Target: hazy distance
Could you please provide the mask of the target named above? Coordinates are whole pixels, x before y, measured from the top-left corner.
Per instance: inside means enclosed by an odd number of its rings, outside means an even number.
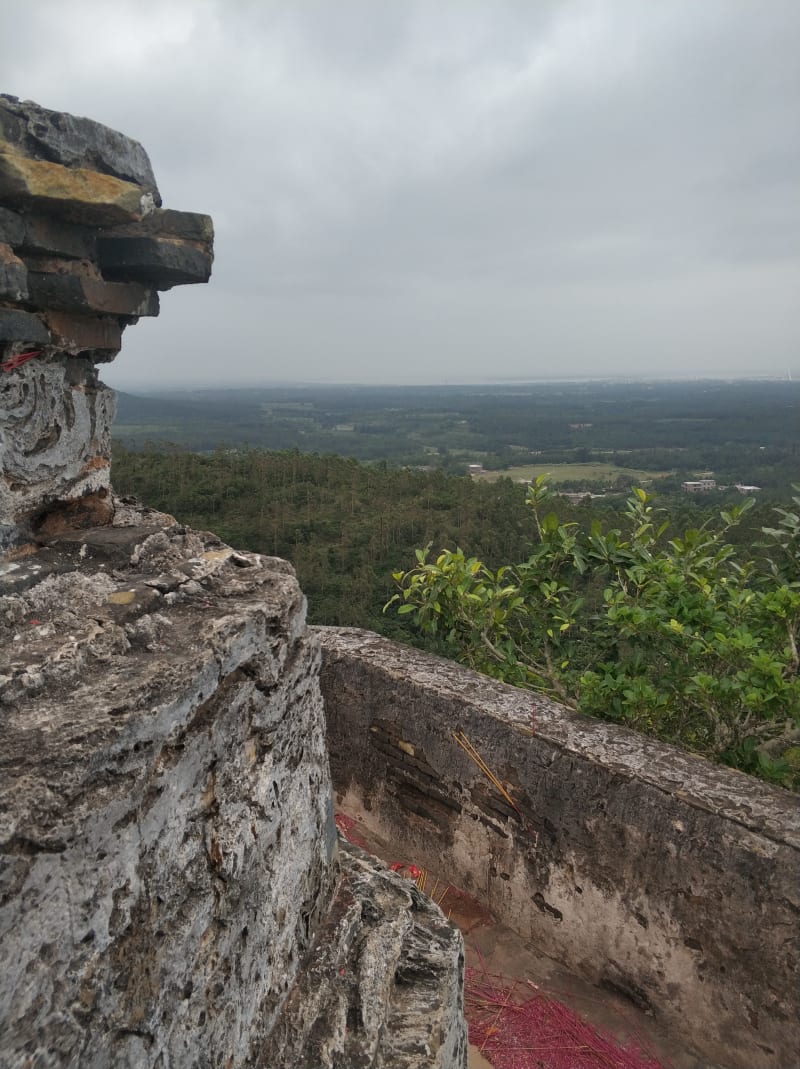
[[[216,223],[216,261],[211,284],[165,293],[160,317],[127,330],[123,352],[102,377],[121,388],[286,381],[411,383],[605,376],[800,375],[800,7],[795,0],[675,0],[658,4],[632,0],[297,0],[293,3],[246,0],[37,0],[26,5],[0,0],[0,90],[100,120],[139,139],[151,155],[166,207],[209,212]]]

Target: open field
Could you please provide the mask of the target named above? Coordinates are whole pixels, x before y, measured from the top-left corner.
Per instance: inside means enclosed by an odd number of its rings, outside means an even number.
[[[516,466],[500,471],[487,471],[473,476],[473,478],[491,481],[501,478],[510,478],[516,481],[531,481],[543,474],[547,474],[553,483],[573,481],[594,481],[606,484],[613,481],[618,477],[625,476],[644,483],[673,474],[672,472],[652,471],[622,467],[610,463],[596,462],[595,463],[555,464],[541,464]]]

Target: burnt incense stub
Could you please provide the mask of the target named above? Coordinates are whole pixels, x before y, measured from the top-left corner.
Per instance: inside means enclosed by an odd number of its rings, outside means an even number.
[[[139,143],[99,123],[0,95],[0,504],[0,550],[31,539],[55,511],[91,519],[93,526],[108,521],[112,512],[109,498],[110,428],[114,413],[114,393],[99,381],[96,365],[113,360],[121,348],[123,330],[141,316],[159,315],[159,289],[209,280],[213,256],[213,225],[209,216],[164,209],[147,154]],[[69,504],[87,498],[80,510]]]

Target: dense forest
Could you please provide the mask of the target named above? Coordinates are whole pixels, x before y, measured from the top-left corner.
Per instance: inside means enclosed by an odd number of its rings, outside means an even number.
[[[311,622],[363,626],[411,638],[411,629],[381,612],[394,590],[392,572],[413,560],[414,548],[424,544],[462,545],[492,561],[523,552],[530,539],[530,524],[524,508],[524,488],[506,479],[488,484],[442,473],[392,468],[385,464],[367,465],[342,457],[307,455],[295,451],[219,450],[211,454],[152,449],[135,452],[117,444],[112,464],[117,493],[131,494],[195,527],[211,529],[236,546],[291,559],[307,595]]]
[[[460,548],[494,568],[529,551],[535,534],[531,512],[525,505],[526,487],[505,477],[489,482],[432,471],[394,468],[382,462],[370,466],[348,458],[303,454],[297,451],[223,450],[203,454],[177,449],[151,448],[135,452],[117,443],[114,450],[113,477],[118,494],[131,494],[195,527],[213,530],[234,545],[292,560],[308,599],[310,619],[315,623],[363,626],[415,642],[417,632],[408,624],[381,611],[395,590],[393,572],[413,565],[415,550],[430,543],[437,548]],[[624,494],[578,504],[557,496],[553,505],[562,522],[575,522],[587,531],[596,517],[616,517],[624,504]],[[716,503],[683,494],[666,496],[674,531],[698,524],[717,509]],[[761,527],[773,521],[773,501],[759,501],[730,538],[751,547],[761,540]]]

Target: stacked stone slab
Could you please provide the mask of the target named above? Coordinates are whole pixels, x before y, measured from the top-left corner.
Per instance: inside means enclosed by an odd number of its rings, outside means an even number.
[[[54,112],[9,96],[0,96],[0,455],[0,546],[29,538],[48,516],[64,511],[97,522],[110,521],[109,480],[109,432],[114,412],[113,394],[98,380],[97,364],[112,360],[120,350],[123,330],[142,316],[159,315],[159,292],[177,285],[207,281],[211,273],[213,229],[209,216],[164,209],[147,154],[139,143],[91,120]]]

